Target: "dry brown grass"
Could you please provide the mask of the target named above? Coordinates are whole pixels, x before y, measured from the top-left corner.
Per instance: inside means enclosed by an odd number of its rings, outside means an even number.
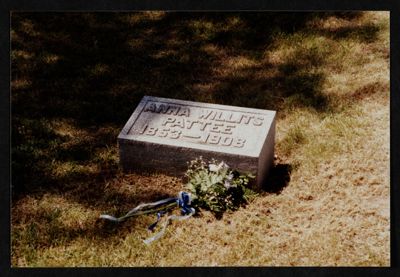
[[[122,174],[117,167],[118,155],[115,139],[126,116],[97,126],[72,118],[49,117],[37,119],[43,131],[34,134],[31,121],[13,121],[29,127],[15,126],[20,133],[33,138],[47,135],[54,144],[44,147],[34,139],[32,157],[40,161],[33,166],[43,170],[39,180],[28,182],[27,191],[14,197],[12,205],[12,265],[20,267],[31,266],[296,266],[390,266],[389,182],[389,14],[385,12],[366,12],[356,16],[331,15],[312,17],[305,22],[306,29],[300,28],[290,32],[276,32],[270,42],[256,49],[238,50],[214,40],[218,33],[245,26],[243,19],[233,17],[223,24],[215,21],[195,18],[186,26],[193,29],[193,38],[203,43],[198,48],[211,59],[208,70],[202,69],[187,73],[193,81],[184,84],[182,94],[172,94],[173,86],[166,89],[173,97],[262,108],[274,108],[278,110],[276,142],[277,168],[266,189],[251,203],[235,212],[227,213],[219,221],[206,211],[186,221],[172,223],[163,238],[147,247],[141,240],[151,235],[145,229],[154,219],[153,215],[133,218],[117,227],[96,219],[103,213],[121,215],[141,202],[155,201],[173,195],[183,188],[183,180],[162,175]],[[171,58],[170,63],[184,64],[188,56],[177,56],[181,42],[172,38],[181,31],[179,27],[164,35],[149,23],[163,19],[164,13],[125,14],[120,21],[132,25],[143,23],[146,30],[126,42],[127,47],[136,48],[147,43],[141,36],[154,34],[169,47],[150,51],[153,60]],[[13,32],[13,38],[19,42],[13,53],[17,70],[12,86],[15,93],[29,89],[33,81],[29,74],[29,62],[36,55],[22,48],[24,32],[32,37],[41,36],[42,32],[31,19],[21,20],[25,31]],[[139,82],[124,81],[110,84],[110,94],[118,98],[124,92],[141,86]],[[97,62],[86,71],[89,77],[113,74],[112,65]],[[50,53],[40,56],[44,64],[57,63],[64,58]],[[155,64],[151,75],[160,77],[164,69]],[[237,33],[230,42],[246,49]],[[23,104],[15,98],[16,114],[23,116],[18,106]],[[162,86],[162,81],[155,81],[154,90]],[[55,134],[46,134],[46,126]],[[149,84],[149,80],[143,78],[142,83]],[[190,91],[187,98],[181,96]]]

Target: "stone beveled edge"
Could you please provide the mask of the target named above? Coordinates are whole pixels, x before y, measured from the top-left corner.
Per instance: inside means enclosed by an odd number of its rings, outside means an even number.
[[[263,115],[267,116],[270,121],[269,126],[262,131],[263,140],[258,142],[257,148],[256,146],[254,151],[248,151],[251,153],[245,153],[241,154],[237,153],[230,153],[226,151],[215,149],[213,150],[204,148],[199,145],[196,147],[191,147],[183,145],[175,146],[176,147],[193,148],[206,151],[221,153],[231,154],[240,156],[244,156],[254,158],[258,158],[261,153],[263,146],[268,135],[270,129],[276,116],[276,111],[253,108],[240,107],[236,106],[216,104],[175,99],[159,97],[148,96],[144,95],[138,105],[121,131],[118,136],[118,141],[121,142],[125,141],[126,142],[132,141],[145,142],[144,140],[139,140],[134,136],[128,135],[129,132],[138,118],[148,101],[163,101],[184,105],[207,105],[207,107],[217,109],[227,109],[238,112],[253,113],[263,114]],[[169,146],[174,146],[167,143],[160,143],[158,144]]]

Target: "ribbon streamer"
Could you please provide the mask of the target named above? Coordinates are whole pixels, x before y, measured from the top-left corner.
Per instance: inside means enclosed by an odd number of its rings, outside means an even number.
[[[116,222],[121,222],[132,216],[140,215],[154,212],[162,209],[163,210],[167,208],[171,206],[174,206],[177,198],[168,198],[166,199],[151,203],[141,204],[136,207],[130,211],[125,215],[121,217],[117,218],[113,216],[102,214],[104,215],[100,215],[100,218]],[[155,208],[155,211],[154,209],[152,210],[142,211],[142,209],[147,208],[151,207],[149,208]],[[168,206],[166,207],[164,206],[160,208],[156,208],[161,205],[165,205],[168,204]]]
[[[157,214],[157,218],[156,222],[155,222],[148,227],[149,232],[150,231],[153,231],[156,226],[158,223],[160,219],[165,213],[163,210],[162,212],[158,212]]]
[[[189,193],[180,191],[177,198],[169,198],[155,202],[151,203],[141,204],[136,207],[123,216],[118,218],[113,216],[104,214],[99,216],[100,218],[119,223],[125,220],[130,217],[144,214],[153,213],[159,211],[157,214],[157,220],[147,228],[151,231],[154,230],[160,219],[165,213],[166,209],[176,205],[181,208],[181,212],[182,216],[170,215],[167,219],[162,228],[162,230],[152,237],[149,238],[143,241],[147,245],[161,237],[164,233],[169,222],[173,220],[184,220],[190,217],[195,213],[195,209],[190,206],[191,202],[191,198]],[[146,208],[149,210],[142,210]]]
[[[165,232],[166,228],[170,221],[175,220],[183,220],[187,219],[193,215],[194,214],[194,210],[192,207],[193,212],[187,215],[182,216],[170,215],[167,219],[163,226],[162,230],[156,234],[154,236],[144,240],[142,241],[147,245],[156,240],[160,238]]]

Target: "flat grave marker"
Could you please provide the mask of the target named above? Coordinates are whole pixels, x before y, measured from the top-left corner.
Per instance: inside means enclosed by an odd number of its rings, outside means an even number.
[[[204,103],[163,98],[144,96],[118,136],[120,162],[124,171],[139,171],[143,170],[164,173],[176,176],[182,176],[187,168],[187,162],[201,156],[206,159],[214,158],[225,162],[232,168],[245,172],[250,172],[256,175],[256,184],[259,188],[264,181],[273,162],[275,133],[275,111]]]

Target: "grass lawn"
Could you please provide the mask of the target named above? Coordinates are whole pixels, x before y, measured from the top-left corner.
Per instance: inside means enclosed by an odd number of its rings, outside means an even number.
[[[11,16],[12,179],[11,238],[12,267],[91,266],[390,266],[389,168],[389,12],[280,13],[276,12],[173,13],[157,12],[123,13],[17,13]],[[117,136],[143,95],[274,110],[277,111],[275,166],[263,191],[248,205],[217,220],[210,212],[202,211],[199,216],[171,224],[162,238],[147,247],[141,240],[151,235],[145,228],[155,220],[153,214],[132,218],[117,227],[99,220],[99,214],[121,215],[142,202],[149,202],[176,195],[183,188],[185,180],[158,174],[124,174],[118,164]]]

